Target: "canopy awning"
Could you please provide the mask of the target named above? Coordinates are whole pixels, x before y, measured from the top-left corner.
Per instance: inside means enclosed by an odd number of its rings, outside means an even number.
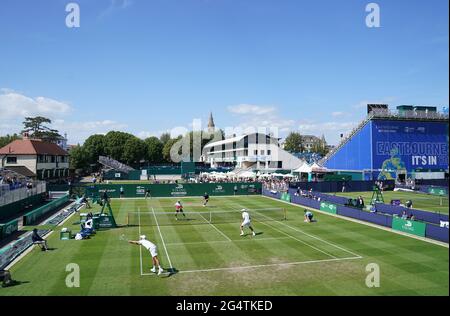
[[[303,173],[311,173],[312,171],[312,166],[309,166],[309,165],[305,163],[306,164],[304,164],[299,168],[295,170],[294,171],[294,172]]]
[[[320,164],[315,163],[311,166],[312,172],[317,173],[325,173],[330,172],[327,168],[319,165]]]

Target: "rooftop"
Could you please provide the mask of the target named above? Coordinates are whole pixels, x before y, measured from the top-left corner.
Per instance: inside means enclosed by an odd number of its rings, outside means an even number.
[[[69,154],[57,145],[53,143],[45,142],[41,140],[29,139],[22,139],[20,140],[16,140],[5,146],[0,149],[0,155],[12,154],[21,155],[57,155],[66,156]]]

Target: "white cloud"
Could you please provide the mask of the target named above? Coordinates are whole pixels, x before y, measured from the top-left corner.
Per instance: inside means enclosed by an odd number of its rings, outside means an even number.
[[[68,103],[45,97],[40,96],[36,97],[31,97],[3,87],[0,91],[0,112],[1,114],[0,119],[5,120],[18,119],[22,119],[26,116],[36,116],[40,115],[54,118],[59,116],[68,114],[72,109]]]
[[[274,113],[276,110],[276,108],[272,106],[262,106],[247,104],[238,104],[240,105],[229,106],[228,109],[231,113],[242,115],[265,115],[270,113]]]
[[[278,114],[277,107],[273,106],[263,106],[251,104],[238,104],[240,105],[228,106],[228,111],[241,117],[236,126],[224,128],[226,133],[237,134],[249,133],[258,131],[260,132],[271,133],[277,136],[288,132],[296,125],[295,120],[282,118]]]
[[[310,121],[311,122],[304,122],[299,125],[298,129],[301,134],[309,134],[317,136],[325,135],[326,139],[329,144],[337,144],[340,139],[340,134],[347,135],[351,130],[357,126],[358,122],[336,122],[332,121],[328,122],[322,122],[318,123]]]
[[[170,130],[163,130],[154,132],[146,131],[141,131],[136,134],[136,136],[142,139],[145,139],[151,137],[155,137],[159,138],[162,134],[167,133],[171,134],[170,133]]]
[[[335,117],[340,117],[346,114],[342,112],[332,112],[332,116]]]
[[[90,136],[96,134],[105,134],[110,131],[115,130],[119,130],[121,131],[127,128],[127,125],[122,123],[111,120],[94,121],[78,122],[68,122],[64,120],[55,120],[51,126],[56,129],[61,133],[68,133],[69,143],[82,143]]]
[[[133,1],[131,0],[110,0],[110,3],[108,7],[101,12],[100,11],[99,18],[102,18],[115,12],[115,11],[122,10],[123,10],[129,7],[133,4]]]

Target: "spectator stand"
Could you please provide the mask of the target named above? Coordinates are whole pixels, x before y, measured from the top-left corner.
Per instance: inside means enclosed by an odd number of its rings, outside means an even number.
[[[31,238],[32,232],[28,232],[23,236],[12,242],[0,249],[0,269],[9,269],[9,268],[19,256],[32,249],[33,243]],[[84,205],[73,203],[68,206],[50,218],[41,223],[38,227],[43,227],[41,229],[38,228],[38,234],[44,238],[48,236],[53,230],[49,228],[43,228],[46,227],[53,227],[62,225],[70,216],[81,209]]]

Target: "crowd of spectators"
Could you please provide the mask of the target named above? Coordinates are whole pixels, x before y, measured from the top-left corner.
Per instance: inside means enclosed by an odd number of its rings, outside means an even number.
[[[226,178],[222,177],[206,176],[202,176],[200,177],[192,178],[188,179],[188,182],[193,183],[227,183],[244,182],[249,183],[260,182],[259,180],[253,177],[242,177]]]
[[[321,197],[314,194],[313,190],[312,189],[308,190],[303,190],[299,187],[294,194],[296,196],[297,196],[301,197],[315,200],[320,202],[321,201]]]
[[[28,193],[33,187],[33,182],[29,179],[22,177],[15,173],[5,170],[0,170],[0,195],[5,194],[8,192],[19,189],[23,188],[27,188],[26,189]]]
[[[271,179],[264,179],[261,181],[263,184],[263,188],[267,190],[284,192],[288,191],[290,182],[288,179],[279,179],[273,178]]]

